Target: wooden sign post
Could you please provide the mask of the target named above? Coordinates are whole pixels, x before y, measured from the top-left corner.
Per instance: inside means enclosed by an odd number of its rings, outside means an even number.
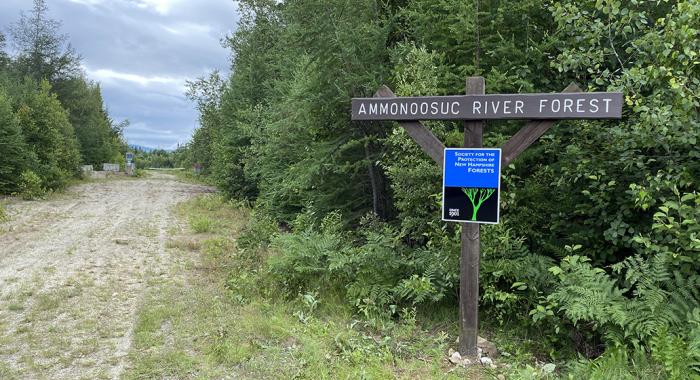
[[[442,169],[445,145],[427,129],[418,120],[464,120],[464,148],[482,148],[484,120],[513,119],[531,120],[502,146],[501,167],[505,167],[539,138],[560,119],[621,119],[622,93],[583,93],[573,82],[561,94],[501,94],[485,95],[485,82],[483,77],[469,77],[466,84],[466,96],[418,97],[398,97],[386,86],[380,87],[373,98],[356,98],[352,100],[352,120],[395,120]],[[480,225],[476,223],[461,223],[461,241],[459,307],[460,328],[459,351],[463,356],[477,356],[480,241]]]

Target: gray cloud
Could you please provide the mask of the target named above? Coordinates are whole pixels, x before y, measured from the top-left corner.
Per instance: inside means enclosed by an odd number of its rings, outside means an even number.
[[[215,69],[226,71],[229,65],[229,52],[220,46],[220,41],[235,28],[238,18],[234,1],[230,0],[47,0],[52,17],[63,21],[63,31],[69,35],[71,43],[82,56],[85,72],[89,78],[101,83],[105,100],[111,116],[116,119],[128,118],[133,125],[124,132],[130,143],[167,148],[186,142],[197,124],[197,113],[183,95],[185,82]],[[18,18],[21,9],[30,9],[30,0],[1,0],[0,5],[0,25],[7,26]]]

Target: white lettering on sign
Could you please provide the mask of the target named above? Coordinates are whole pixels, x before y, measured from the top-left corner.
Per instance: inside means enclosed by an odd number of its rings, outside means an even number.
[[[500,103],[500,101],[495,101],[497,102],[491,102],[494,115],[495,114],[497,114],[499,109]]]
[[[443,102],[443,103],[440,104],[440,113],[443,114],[448,114],[449,112],[449,104]]]
[[[539,112],[548,112],[559,113],[560,111],[566,113],[585,113],[587,112],[596,113],[600,111],[599,103],[599,99],[589,99],[589,100],[582,98],[575,99],[567,98],[562,101],[559,99],[547,100],[549,99],[539,99]],[[605,104],[605,112],[609,112],[612,99],[604,98],[602,100]],[[516,104],[516,113],[518,113],[518,108],[522,106],[522,102],[518,101]],[[503,114],[509,114],[504,107]]]
[[[561,103],[559,99],[553,99],[551,103],[551,111],[557,113],[560,111],[561,107]],[[556,107],[555,105],[556,103]]]
[[[361,103],[357,112],[358,115],[389,115],[393,116],[402,115],[418,116],[425,115],[436,115],[445,114],[460,115],[460,102],[437,101],[431,102],[390,103],[369,103],[368,105]]]
[[[574,100],[566,98],[568,99],[564,99],[564,112],[572,112],[573,101]]]
[[[594,119],[621,118],[622,94],[618,93],[569,93],[563,94],[483,95],[392,98],[367,98],[353,99],[352,112],[354,120],[457,120],[500,119]]]
[[[457,160],[454,164],[457,167],[466,168],[468,173],[489,174],[495,174],[495,168],[496,154],[491,152],[474,151],[464,152],[456,151],[454,154]]]
[[[508,115],[513,114],[524,114],[523,110],[524,102],[520,100],[515,101],[515,105],[512,100],[500,101],[485,101],[483,102],[476,100],[472,103],[472,113],[475,115],[482,115],[482,108],[484,109],[483,114],[488,115],[490,111],[492,115],[493,114],[498,114],[502,108],[502,114]]]
[[[591,111],[592,112],[598,112],[598,99],[593,99],[590,101]]]

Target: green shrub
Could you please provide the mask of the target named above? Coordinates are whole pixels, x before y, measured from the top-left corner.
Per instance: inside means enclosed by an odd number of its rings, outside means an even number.
[[[400,234],[393,226],[370,215],[362,219],[355,233],[344,231],[341,216],[337,213],[328,214],[318,225],[304,212],[294,223],[293,233],[279,234],[272,239],[273,253],[268,261],[270,274],[291,296],[319,289],[342,289],[348,302],[366,319],[377,321],[397,316],[401,308],[457,301],[455,296],[459,282],[459,234],[445,236],[443,229],[430,235],[431,242],[424,248],[411,248],[405,245]],[[528,320],[527,312],[537,304],[540,295],[552,287],[555,281],[546,271],[554,261],[529,252],[522,239],[516,238],[505,225],[484,229],[482,236],[483,249],[481,302],[487,310],[495,311],[501,324],[507,319]]]
[[[37,173],[41,179],[43,185],[45,189],[53,190],[57,190],[64,189],[68,185],[70,180],[73,176],[65,170],[54,166],[49,166],[43,165]]]
[[[204,216],[197,216],[199,217],[194,217],[190,219],[190,225],[195,233],[207,233],[212,231],[214,227],[214,221],[208,217]]]
[[[27,170],[23,172],[20,177],[18,189],[18,192],[21,197],[26,200],[30,200],[39,199],[46,195],[46,191],[42,184],[42,180],[37,174],[32,171]]]
[[[254,209],[251,214],[249,223],[238,240],[238,246],[243,249],[267,247],[270,243],[279,233],[279,227],[277,222],[264,213],[257,209]]]
[[[328,229],[307,228],[308,229],[291,233],[281,234],[272,239],[271,244],[274,251],[268,261],[269,269],[274,278],[279,282],[290,295],[294,295],[305,292],[316,287],[327,286],[331,283],[337,283],[338,279],[331,263],[337,258],[344,255],[347,250],[347,242],[345,238]]]
[[[524,322],[528,324],[528,312],[534,308],[542,294],[548,294],[556,283],[546,271],[555,263],[551,258],[530,252],[526,244],[525,239],[515,236],[512,230],[505,224],[490,227],[482,230],[482,257],[480,265],[480,306],[489,313],[491,321],[503,326],[506,322]]]

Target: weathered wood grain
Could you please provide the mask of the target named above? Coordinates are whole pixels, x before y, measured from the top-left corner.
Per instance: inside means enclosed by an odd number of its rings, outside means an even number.
[[[473,358],[477,356],[479,283],[480,255],[480,224],[472,223],[461,223],[460,285],[459,291],[460,297],[459,307],[460,329],[459,351],[464,356],[468,356]],[[482,148],[484,121],[466,121],[464,125],[464,148]],[[485,93],[485,81],[483,77],[469,77],[466,84],[466,94],[471,95],[479,95]]]

